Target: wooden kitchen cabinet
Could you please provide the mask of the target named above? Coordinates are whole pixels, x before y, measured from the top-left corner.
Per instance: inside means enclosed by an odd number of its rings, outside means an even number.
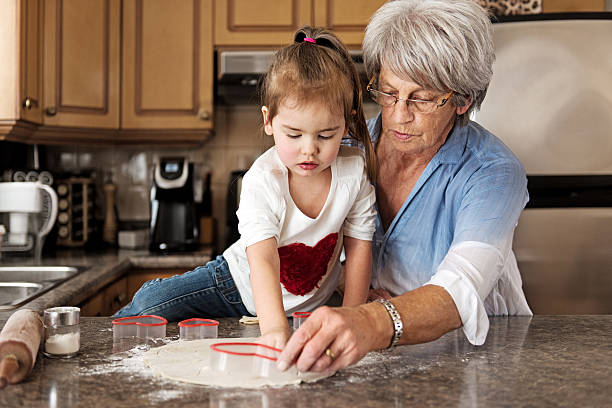
[[[361,45],[365,28],[373,13],[388,0],[288,0],[280,2],[276,0],[217,0],[215,4],[215,46],[278,46],[290,43],[295,30],[301,26],[307,24],[327,28],[334,31],[349,46],[357,47]],[[543,0],[543,13],[566,12],[605,11],[605,0]]]
[[[131,297],[128,297],[128,280],[125,276],[106,286],[95,295],[89,299],[81,303],[79,306],[81,310],[81,316],[95,317],[104,316],[110,316],[113,314],[130,301]]]
[[[44,23],[45,42],[44,51],[44,93],[43,122],[47,126],[119,129],[120,58],[121,0],[44,0]]]
[[[186,0],[178,2],[154,0],[6,0],[0,3],[0,62],[0,140],[4,139],[28,143],[67,144],[197,145],[210,136],[213,124],[213,0]]]
[[[542,0],[542,13],[554,13],[577,12],[602,12],[606,10],[605,0]]]
[[[30,123],[40,124],[42,120],[42,24],[43,9],[42,0],[13,0],[4,2],[0,7],[0,59],[3,63],[0,67],[0,131],[0,140],[4,139],[8,134],[15,134],[17,138],[30,134],[35,127]]]
[[[330,29],[336,32],[346,44],[360,46],[362,41],[365,28],[371,16],[386,0],[294,0],[281,2],[270,0],[221,0],[216,2],[215,15],[215,45],[220,46],[276,46],[288,44],[292,41],[295,30],[306,24]]]
[[[384,4],[387,0],[313,0],[314,4],[314,25],[318,27],[324,27],[333,31],[338,35],[345,44],[350,45],[361,46],[365,30],[370,18],[378,8]]]
[[[292,42],[294,31],[304,24],[312,24],[312,0],[288,0],[284,1],[262,0],[216,0],[215,5],[215,45],[230,46],[275,46],[282,45]]]
[[[43,36],[42,23],[43,11],[42,0],[22,0],[21,19],[23,26],[20,32],[21,55],[20,80],[20,115],[21,119],[36,123],[41,123],[42,119],[42,54]]]
[[[179,2],[162,0],[123,0],[123,23],[122,112],[121,129],[211,129],[213,124],[213,81],[214,73],[212,35],[213,13],[212,0],[184,0]]]

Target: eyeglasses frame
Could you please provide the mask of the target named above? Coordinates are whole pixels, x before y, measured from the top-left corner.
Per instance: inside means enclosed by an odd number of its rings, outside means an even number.
[[[439,98],[437,102],[433,100],[428,100],[409,98],[402,99],[390,94],[381,91],[372,87],[373,83],[377,79],[377,75],[373,75],[366,88],[366,89],[371,98],[372,97],[371,92],[377,93],[386,96],[394,97],[395,101],[392,105],[386,105],[378,104],[383,107],[390,106],[396,106],[399,101],[404,101],[409,108],[410,104],[407,102],[424,102],[429,103],[433,102],[437,103],[435,108],[430,112],[425,112],[417,111],[424,114],[432,113],[439,108],[444,106],[450,99],[455,92],[451,90],[448,94]],[[377,103],[378,103],[373,97],[372,99]]]

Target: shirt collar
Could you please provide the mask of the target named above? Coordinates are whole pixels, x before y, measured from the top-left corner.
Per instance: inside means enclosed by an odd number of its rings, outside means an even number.
[[[434,160],[440,163],[458,163],[462,156],[466,148],[469,123],[466,127],[462,125],[457,121],[448,136],[445,142],[436,154],[432,160]],[[368,126],[372,142],[375,148],[379,139],[382,126],[382,112],[379,112],[376,117],[369,121]]]

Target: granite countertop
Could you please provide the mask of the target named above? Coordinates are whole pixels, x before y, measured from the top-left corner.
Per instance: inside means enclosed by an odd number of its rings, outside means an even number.
[[[45,308],[63,305],[77,305],[95,294],[106,285],[126,274],[130,269],[171,268],[190,270],[209,261],[213,254],[211,248],[204,248],[195,252],[175,254],[154,254],[146,250],[135,250],[107,249],[95,252],[76,249],[59,250],[53,255],[43,257],[42,261],[36,262],[23,258],[1,259],[0,265],[4,266],[13,264],[20,265],[45,265],[85,267],[84,271],[71,278],[19,308],[30,308],[41,313]],[[0,310],[0,325],[3,325],[6,320],[15,310]]]
[[[491,317],[491,328],[485,345],[478,347],[470,345],[460,329],[449,333],[434,342],[420,345],[398,347],[392,351],[370,353],[358,364],[317,383],[255,390],[223,389],[180,383],[153,376],[142,360],[143,347],[120,352],[116,344],[113,352],[111,318],[83,318],[81,324],[81,350],[77,357],[65,360],[49,359],[39,354],[35,368],[25,382],[9,386],[0,392],[0,407],[38,406],[61,407],[147,407],[152,406],[175,407],[305,407],[496,406],[610,406],[612,395],[610,380],[612,376],[612,316],[535,316],[529,317]],[[258,326],[243,326],[234,319],[220,319],[219,337],[246,337],[258,335]],[[166,343],[178,337],[177,324],[168,324]]]

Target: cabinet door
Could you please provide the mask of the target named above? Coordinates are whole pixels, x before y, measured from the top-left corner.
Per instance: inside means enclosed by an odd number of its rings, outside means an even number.
[[[543,13],[552,13],[575,12],[601,12],[605,11],[606,5],[606,0],[542,0],[542,9]]]
[[[334,31],[342,40],[347,45],[361,46],[365,29],[371,17],[378,8],[384,4],[387,0],[314,0],[314,25],[327,28]]]
[[[29,136],[34,126],[22,120],[40,123],[42,102],[41,73],[42,55],[41,51],[42,37],[40,21],[42,14],[42,0],[5,0],[0,3],[0,140],[8,139],[22,141],[24,136]]]
[[[105,128],[117,129],[119,125],[119,83],[120,0],[45,0],[44,88],[43,121],[45,125]]]
[[[20,57],[20,115],[21,119],[27,120],[38,124],[42,123],[42,46],[43,42],[42,31],[42,16],[43,16],[41,0],[25,0],[21,2]]]
[[[169,269],[163,268],[158,269],[152,268],[145,269],[134,269],[130,271],[127,276],[127,286],[128,300],[131,300],[134,295],[144,283],[150,280],[159,278],[163,279],[187,272],[192,268]]]
[[[105,287],[93,296],[81,303],[79,306],[81,310],[81,316],[95,317],[104,316],[111,316],[122,307],[130,300],[127,293],[127,278],[123,277]]]
[[[102,314],[104,316],[111,316],[122,307],[128,303],[130,299],[128,298],[127,289],[127,278],[122,278],[108,286],[104,291],[104,295]]]
[[[80,309],[80,317],[97,317],[104,316],[104,292],[102,291],[95,295],[78,305]]]
[[[212,128],[213,88],[212,7],[212,0],[186,0],[178,1],[156,0],[123,0],[123,66],[122,73],[123,83],[121,127],[125,129],[208,129]]]
[[[312,24],[312,0],[285,0],[281,1],[261,0],[218,0],[215,4],[215,45],[234,45],[238,46],[253,45],[269,45],[273,46],[284,45],[292,42],[294,31],[304,24]]]

